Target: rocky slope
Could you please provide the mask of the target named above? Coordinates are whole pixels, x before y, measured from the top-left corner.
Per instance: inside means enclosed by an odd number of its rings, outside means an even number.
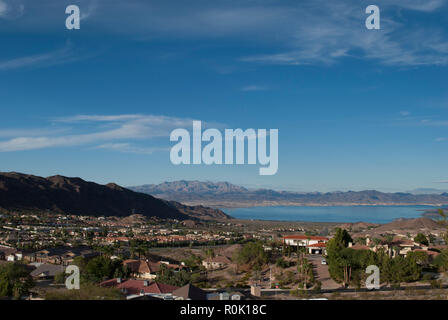
[[[139,214],[149,217],[167,218],[183,220],[187,219],[216,218],[230,218],[221,211],[204,207],[198,208],[184,206],[179,203],[170,203],[147,194],[132,191],[112,183],[105,185],[85,181],[79,178],[71,178],[58,175],[46,178],[25,174],[12,172],[10,173],[0,173],[0,208],[6,211],[35,212],[53,212],[69,214],[99,216],[127,216],[131,214]]]

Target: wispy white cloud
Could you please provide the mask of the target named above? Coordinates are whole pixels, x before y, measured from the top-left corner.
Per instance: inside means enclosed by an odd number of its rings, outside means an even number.
[[[293,65],[324,64],[332,64],[346,57],[373,60],[385,65],[399,66],[448,65],[448,36],[445,29],[432,26],[424,27],[420,24],[414,26],[411,22],[385,15],[381,15],[382,30],[368,30],[363,26],[363,22],[366,17],[360,9],[362,6],[349,2],[317,1],[310,5],[295,13],[301,18],[291,24],[291,30],[289,36],[286,40],[286,48],[282,49],[275,53],[261,54],[243,57],[242,61],[274,64]],[[381,5],[382,12],[407,9],[421,12],[427,15],[446,4],[445,0],[424,1],[394,1],[390,0]]]
[[[24,4],[18,1],[14,0],[0,0],[0,18],[7,19],[14,19],[18,18],[22,16],[25,8]]]
[[[439,137],[435,139],[436,142],[440,142],[447,141],[448,139],[445,137]]]
[[[138,147],[131,144],[131,142],[136,140],[143,141],[160,137],[167,137],[173,129],[181,127],[190,127],[192,123],[192,119],[187,119],[163,116],[128,114],[122,115],[79,115],[71,117],[57,119],[53,119],[54,122],[69,123],[74,127],[74,133],[68,134],[50,134],[38,136],[26,135],[14,137],[8,140],[0,141],[0,152],[7,152],[59,147],[68,147],[88,145],[122,152],[145,153],[154,152],[155,148]],[[82,123],[90,123],[89,132],[83,132]]]
[[[426,115],[402,115],[401,113],[400,117],[395,118],[393,122],[394,125],[406,126],[425,127],[441,127],[448,126],[448,120],[440,119],[440,116]]]
[[[68,42],[63,48],[49,52],[39,54],[20,57],[8,60],[0,61],[0,71],[4,71],[13,69],[26,68],[45,67],[75,62],[84,59],[88,55],[82,54],[73,48],[70,42]]]
[[[107,144],[103,144],[96,147],[98,149],[110,150],[111,151],[124,153],[145,154],[151,154],[158,151],[167,151],[170,149],[168,148],[161,148],[141,147],[127,143],[105,143]]]
[[[2,17],[6,14],[7,8],[7,4],[2,0],[0,0],[0,17]]]
[[[70,128],[38,128],[34,129],[26,128],[19,128],[15,129],[1,129],[0,132],[0,138],[4,138],[22,136],[34,137],[38,136],[56,134],[60,134],[66,132],[70,130]]]
[[[265,86],[255,85],[249,85],[247,86],[246,86],[242,88],[241,87],[241,91],[264,91],[269,89]]]
[[[448,180],[440,180],[439,181],[435,181],[432,183],[448,183]]]
[[[115,2],[111,6],[107,0],[78,0],[84,20],[95,14],[95,19],[90,19],[89,26],[93,29],[105,33],[125,35],[140,39],[219,39],[224,38],[241,39],[250,44],[262,44],[266,51],[262,51],[258,54],[241,57],[238,61],[289,65],[332,64],[346,58],[370,60],[389,66],[406,66],[448,65],[448,33],[442,22],[438,25],[432,22],[440,18],[441,14],[447,13],[447,0],[383,0],[378,4],[381,10],[381,30],[366,30],[364,23],[366,16],[364,9],[370,2],[355,0],[339,1],[317,0],[305,0],[301,1],[289,0],[280,1],[268,0],[197,0],[193,1],[179,0],[162,1],[154,0],[134,0]],[[51,2],[37,6],[34,0],[21,0],[21,2],[34,11],[23,20],[21,25],[36,29],[53,30],[54,23],[60,20],[59,6]],[[45,10],[45,19],[32,18],[42,15],[40,10]]]
[[[424,119],[420,121],[421,125],[430,126],[438,127],[439,126],[448,126],[448,121],[444,120],[436,120],[436,121],[429,119]]]
[[[83,10],[81,12],[80,18],[81,20],[85,20],[94,15],[97,10],[99,3],[98,5],[98,0],[92,0],[88,2],[86,6],[83,6]]]
[[[404,8],[414,10],[416,11],[431,12],[443,6],[447,2],[444,0],[409,0],[405,1],[401,1],[398,5]],[[386,4],[397,5],[397,1],[391,0],[386,0],[385,2]]]

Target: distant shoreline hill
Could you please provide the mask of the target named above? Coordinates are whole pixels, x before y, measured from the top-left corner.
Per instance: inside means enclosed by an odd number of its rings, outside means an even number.
[[[387,193],[380,192],[375,190],[338,192],[326,192],[328,193],[314,192],[304,193],[284,191],[278,191],[267,189],[248,189],[244,187],[231,184],[227,182],[215,182],[185,181],[165,182],[157,185],[153,184],[132,187],[128,187],[132,190],[153,195],[162,199],[179,201],[186,204],[193,205],[203,205],[218,208],[228,208],[262,206],[323,206],[344,205],[348,206],[355,205],[429,205],[440,206],[448,204],[448,193],[432,194],[414,194],[409,192]]]
[[[150,195],[137,192],[124,188],[113,183],[102,185],[92,182],[87,182],[80,178],[71,178],[58,175],[46,178],[20,173],[12,172],[8,173],[0,173],[0,208],[5,211],[12,212],[50,212],[79,215],[94,216],[115,216],[122,217],[134,214],[139,214],[149,217],[184,220],[193,219],[205,220],[216,219],[227,219],[232,218],[220,210],[198,206],[187,206],[177,202],[158,199]]]

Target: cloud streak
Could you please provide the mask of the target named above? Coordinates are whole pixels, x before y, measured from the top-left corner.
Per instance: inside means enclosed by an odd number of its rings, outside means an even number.
[[[15,19],[21,17],[23,14],[25,7],[23,4],[17,1],[5,0],[0,0],[0,18],[7,19]]]
[[[267,90],[267,87],[258,85],[249,85],[247,86],[246,86],[242,88],[241,87],[241,91],[263,91]]]
[[[88,55],[83,54],[74,49],[70,42],[68,42],[63,48],[45,53],[38,54],[21,57],[16,58],[8,60],[0,61],[0,71],[6,71],[15,69],[28,68],[46,67],[69,63],[71,63],[85,59]]]
[[[7,6],[5,2],[1,0],[0,1],[0,17],[2,17],[6,14],[7,8]]]
[[[0,141],[0,152],[9,152],[31,150],[60,147],[91,146],[101,149],[107,149],[122,152],[126,152],[147,154],[159,150],[158,148],[136,147],[130,141],[146,141],[151,139],[169,136],[170,132],[175,128],[191,126],[192,119],[185,119],[172,117],[151,115],[126,114],[122,115],[79,115],[67,118],[53,119],[54,122],[69,123],[76,127],[74,131],[83,131],[83,124],[89,124],[90,132],[82,132],[62,135],[58,134],[17,136],[7,140]]]
[[[167,148],[156,148],[140,147],[133,145],[129,143],[108,143],[97,146],[96,149],[100,149],[123,153],[144,154],[151,154],[158,151],[168,151],[171,149]]]
[[[129,36],[150,41],[154,39],[174,39],[213,40],[227,38],[243,40],[253,44],[263,44],[266,52],[240,57],[239,61],[250,63],[297,65],[321,64],[330,65],[347,58],[371,60],[387,66],[409,67],[448,64],[448,35],[445,26],[432,23],[433,18],[447,14],[447,0],[384,0],[378,4],[381,10],[381,30],[366,30],[364,23],[367,16],[364,11],[369,2],[356,0],[340,1],[314,0],[295,1],[253,0],[249,1],[233,0],[171,0],[167,1],[149,0],[129,0],[125,2],[114,2],[112,6],[108,0],[78,0],[83,20],[95,15],[95,19],[89,19],[88,28],[93,32]],[[20,0],[33,13],[22,18],[22,25],[33,29],[54,30],[53,26],[60,18],[60,4],[49,2],[39,6],[30,0]],[[15,60],[3,65],[4,68],[52,60],[51,55],[44,54]],[[4,14],[9,6],[4,0],[0,0],[0,15]],[[38,21],[32,17],[41,15],[45,9],[45,18]]]
[[[364,19],[368,16],[362,13],[362,5],[346,2],[329,2],[315,1],[315,6],[309,6],[301,15],[301,19],[294,23],[288,43],[289,48],[278,53],[266,54],[243,57],[241,61],[275,64],[295,65],[322,64],[332,64],[346,57],[376,61],[384,65],[399,66],[448,65],[448,36],[445,30],[433,26],[423,27],[421,25],[415,26],[409,21],[404,21],[397,16],[391,17],[390,13],[399,10],[414,10],[426,15],[442,7],[446,2],[441,0],[427,2],[413,1],[388,1],[380,6],[381,12],[389,12],[389,15],[381,15],[381,30],[367,30],[364,26]]]

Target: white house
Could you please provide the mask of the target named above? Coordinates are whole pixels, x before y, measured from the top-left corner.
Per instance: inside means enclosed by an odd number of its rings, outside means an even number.
[[[329,238],[321,236],[294,235],[291,235],[283,237],[284,244],[286,245],[298,247],[302,247],[306,248],[307,252],[310,254],[326,254],[326,243],[328,242]]]
[[[216,256],[216,257],[209,259],[204,260],[202,263],[202,264],[207,270],[220,269],[225,267],[232,263],[231,262],[227,257],[223,256]]]
[[[21,252],[15,252],[17,253],[12,253],[6,256],[6,260],[10,262],[18,261],[22,260],[23,256]]]

